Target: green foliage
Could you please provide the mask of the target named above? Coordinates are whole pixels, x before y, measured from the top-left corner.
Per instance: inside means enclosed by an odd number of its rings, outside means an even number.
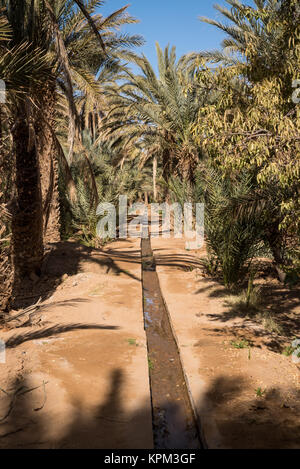
[[[154,364],[151,358],[149,356],[148,359],[148,367],[150,371],[154,370]]]
[[[264,397],[265,393],[266,395],[266,390],[264,390],[260,387],[259,387],[255,390],[256,396],[261,398]]]
[[[292,77],[297,78],[294,74],[298,64],[299,56],[300,13],[298,0],[292,0],[281,2],[277,0],[260,0],[254,1],[254,5],[250,6],[235,0],[225,0],[230,9],[217,4],[215,8],[226,19],[226,23],[202,17],[201,20],[221,30],[226,36],[222,43],[222,51],[203,52],[197,55],[213,62],[220,62],[235,68],[252,82],[257,83],[266,79],[279,78],[282,86],[281,91],[286,97],[291,94]],[[194,53],[189,60],[196,60]]]
[[[294,269],[297,262],[296,248],[299,244],[300,199],[299,192],[300,156],[299,137],[300,107],[292,102],[292,80],[299,78],[300,68],[299,27],[297,1],[285,2],[278,9],[274,2],[257,2],[254,8],[231,0],[227,2],[234,7],[229,11],[221,7],[216,8],[235,24],[230,26],[208,20],[209,23],[225,31],[229,36],[222,45],[231,53],[231,66],[212,70],[204,67],[200,59],[195,57],[185,58],[186,67],[194,67],[194,72],[200,85],[206,85],[218,90],[218,99],[200,108],[197,122],[194,128],[195,140],[208,155],[220,172],[223,178],[235,178],[237,174],[248,174],[252,185],[251,190],[240,199],[232,198],[238,219],[248,215],[250,219],[256,212],[256,219],[261,218],[261,225],[265,227],[260,236],[261,241],[271,250],[279,276],[282,281],[286,278],[286,272]],[[214,53],[206,55],[212,60]]]
[[[263,326],[268,332],[273,333],[280,335],[284,335],[284,331],[283,329],[278,323],[274,317],[270,312],[265,312],[258,315],[258,320],[259,318]]]
[[[207,166],[198,173],[196,181],[195,194],[195,200],[205,202],[205,230],[208,252],[211,259],[215,259],[215,264],[219,265],[221,269],[225,285],[230,287],[243,279],[247,272],[247,262],[249,267],[251,259],[256,255],[260,246],[259,234],[261,230],[261,226],[260,219],[253,214],[252,216],[237,216],[232,201],[237,199],[241,199],[251,192],[252,186],[248,175],[239,175],[232,180],[230,177],[224,178],[219,170]]]
[[[219,260],[211,254],[209,254],[209,255],[203,258],[201,258],[201,264],[208,274],[213,277],[217,275],[219,264]]]
[[[72,200],[69,196],[64,193],[64,186],[61,186],[62,196],[64,203],[62,208],[63,218],[63,229],[66,237],[72,236],[84,244],[89,246],[98,247],[107,240],[100,240],[97,236],[97,225],[99,221],[99,217],[96,213],[97,207],[99,203],[112,203],[118,211],[119,195],[126,195],[130,205],[141,198],[144,192],[148,190],[150,185],[149,180],[150,177],[146,167],[141,171],[132,163],[128,162],[124,164],[122,168],[117,164],[118,160],[118,155],[113,151],[104,145],[93,144],[90,135],[85,133],[83,137],[83,153],[76,154],[70,167],[71,173],[76,186],[76,191],[77,197]]]
[[[181,175],[188,180],[193,178],[193,173],[199,158],[199,152],[192,135],[192,128],[198,113],[199,105],[204,102],[204,93],[200,93],[197,84],[191,75],[181,67],[176,58],[175,48],[162,50],[158,44],[156,44],[159,72],[157,77],[148,59],[144,56],[134,59],[141,73],[136,75],[128,72],[124,75],[125,83],[118,89],[113,89],[110,98],[111,109],[108,113],[104,123],[107,136],[112,139],[113,145],[128,148],[134,154],[138,153],[142,164],[156,155],[162,168],[163,176],[166,181],[174,174]]]
[[[109,109],[104,120],[98,140],[107,139],[108,148],[121,150],[123,161],[139,159],[139,167],[147,166],[147,161],[157,158],[171,198],[183,205],[185,201],[204,202],[206,207],[205,226],[208,255],[206,266],[212,276],[221,271],[225,285],[231,288],[245,278],[253,257],[267,251],[272,253],[280,278],[292,283],[296,281],[297,264],[297,246],[299,242],[299,170],[299,108],[291,100],[293,79],[298,78],[299,64],[298,11],[294,0],[278,7],[274,1],[256,1],[254,8],[232,0],[228,0],[231,10],[217,6],[218,11],[232,22],[231,26],[205,19],[229,35],[223,42],[223,52],[187,56],[177,61],[174,48],[163,51],[157,44],[158,76],[145,56],[133,58],[140,70],[140,75],[125,71],[121,86],[108,87]],[[99,200],[115,200],[114,184],[93,158],[89,156],[95,177]],[[245,298],[246,307],[255,306],[258,292],[250,278]],[[223,66],[218,69],[209,69],[207,59],[221,62]],[[124,181],[113,176],[125,193],[131,190]],[[101,189],[110,186],[110,193]],[[199,164],[206,153],[205,163]],[[139,195],[133,191],[133,199]]]
[[[282,353],[286,356],[290,356],[294,355],[296,358],[300,358],[300,340],[298,339],[294,339],[290,346],[285,347],[285,348]]]
[[[244,289],[239,293],[230,297],[228,300],[228,304],[236,311],[241,315],[252,315],[257,313],[261,307],[262,301],[261,288],[257,286],[253,287],[249,290],[249,286],[247,289]]]
[[[216,9],[228,22],[202,19],[227,34],[220,51],[192,54],[177,60],[175,48],[167,48],[163,51],[157,43],[158,75],[144,55],[139,57],[127,49],[142,44],[142,37],[118,33],[118,29],[123,25],[137,22],[126,11],[126,6],[105,18],[97,11],[102,1],[0,0],[0,75],[6,82],[8,91],[6,104],[1,109],[1,145],[10,140],[10,131],[19,111],[15,104],[23,95],[37,106],[28,106],[28,124],[43,115],[39,106],[49,85],[53,85],[53,103],[57,104],[53,128],[55,147],[62,157],[60,185],[62,230],[65,237],[73,236],[89,246],[98,246],[96,209],[99,202],[112,202],[117,208],[119,194],[126,194],[130,204],[143,198],[145,193],[157,192],[157,183],[161,190],[158,198],[169,196],[182,205],[188,201],[205,203],[205,227],[208,255],[204,262],[210,275],[222,274],[225,285],[231,287],[243,281],[250,268],[252,258],[267,250],[272,253],[280,278],[293,287],[299,280],[300,199],[299,188],[300,162],[300,106],[292,101],[292,81],[300,78],[299,11],[298,1],[255,0],[253,6],[234,0],[227,0],[228,8],[216,5]],[[242,300],[247,308],[255,308],[260,297],[251,276]],[[5,180],[0,179],[0,192],[13,193],[13,170],[8,168]],[[137,75],[129,70],[128,62],[133,62],[139,69]],[[210,68],[211,62],[220,63],[220,68]],[[69,182],[76,193],[76,198],[69,190]]]
[[[240,340],[242,341],[231,341],[231,345],[235,348],[238,349],[242,349],[249,348],[250,345],[248,341],[244,340]]]
[[[132,346],[138,346],[136,339],[128,339],[128,344]]]
[[[287,346],[287,348],[286,346],[282,352],[283,355],[289,357],[294,353],[294,347],[290,346]]]
[[[96,214],[96,209],[91,203],[91,195],[84,182],[82,179],[78,178],[76,182],[77,192],[77,198],[76,202],[71,202],[70,206],[72,218],[72,225],[74,232],[74,238],[77,239],[87,246],[95,247],[99,247],[101,241],[97,239],[97,224],[99,220]]]

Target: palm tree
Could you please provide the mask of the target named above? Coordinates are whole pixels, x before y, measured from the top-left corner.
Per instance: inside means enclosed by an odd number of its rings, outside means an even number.
[[[53,196],[57,182],[57,140],[54,133],[55,106],[58,98],[57,82],[67,97],[72,132],[77,131],[78,121],[77,112],[74,100],[74,83],[84,82],[87,87],[91,78],[91,71],[95,72],[102,64],[117,61],[114,57],[109,58],[110,49],[116,54],[116,37],[111,30],[113,23],[133,22],[133,18],[121,16],[124,9],[108,19],[92,14],[96,7],[101,3],[94,0],[85,1],[41,0],[33,2],[29,0],[1,0],[1,26],[0,43],[2,55],[0,61],[0,73],[7,85],[7,119],[13,140],[16,159],[16,178],[17,194],[12,226],[13,255],[16,278],[21,278],[32,273],[39,274],[43,255],[43,233],[47,228],[51,210],[50,201],[56,213],[58,206],[57,199]],[[140,39],[119,35],[119,44],[139,43]],[[84,66],[83,57],[89,65],[88,73],[84,73],[85,68],[79,69],[80,62]],[[106,31],[107,47],[99,32],[100,28]],[[79,9],[74,9],[77,4]]]
[[[86,110],[92,108],[96,111],[99,103],[103,105],[103,90],[101,85],[116,78],[116,73],[121,67],[120,62],[121,58],[126,58],[127,47],[139,46],[142,42],[141,36],[131,36],[118,33],[118,29],[125,24],[137,22],[126,13],[127,6],[114,12],[106,18],[95,12],[99,5],[99,1],[91,0],[85,6],[84,2],[76,2],[81,9],[74,8],[74,2],[59,1],[53,2],[53,6],[46,2],[55,41],[50,47],[57,87],[44,93],[44,97],[41,136],[43,150],[40,161],[44,207],[44,232],[45,241],[58,241],[60,236],[59,229],[59,199],[57,185],[58,179],[57,162],[57,150],[62,157],[64,153],[58,149],[59,142],[53,134],[54,118],[58,116],[54,111],[57,101],[64,97],[68,111],[68,161],[71,162],[74,151],[75,140],[80,140],[80,121],[82,117],[78,108],[78,101],[83,102]]]
[[[134,59],[141,71],[141,75],[135,75],[130,72],[124,74],[126,81],[120,88],[111,92],[110,104],[111,108],[104,122],[105,135],[112,139],[113,145],[128,148],[135,154],[139,152],[141,164],[150,159],[154,160],[154,174],[156,169],[155,159],[158,159],[163,171],[163,175],[166,180],[175,172],[184,178],[192,181],[195,168],[199,157],[198,150],[192,139],[192,126],[196,118],[201,100],[195,83],[192,77],[181,69],[176,60],[175,48],[162,50],[157,43],[157,51],[159,76],[156,75],[151,65],[145,56]]]
[[[43,256],[42,223],[42,209],[38,159],[37,151],[34,134],[34,120],[36,116],[39,92],[52,79],[51,71],[45,51],[34,42],[30,43],[25,36],[21,25],[22,19],[25,14],[25,3],[15,1],[10,6],[10,14],[13,21],[9,21],[8,15],[2,16],[2,23],[6,25],[8,29],[9,39],[1,42],[2,55],[0,72],[6,84],[7,92],[7,99],[4,110],[8,112],[14,149],[16,156],[16,180],[17,192],[16,197],[17,201],[12,222],[12,229],[13,257],[17,275],[22,276],[32,272],[38,272]]]

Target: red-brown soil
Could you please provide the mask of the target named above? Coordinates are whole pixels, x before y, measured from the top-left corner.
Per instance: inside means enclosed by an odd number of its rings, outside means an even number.
[[[264,308],[273,312],[276,320],[284,330],[285,336],[268,332],[256,317],[246,317],[243,311],[231,303],[229,292],[218,282],[206,277],[199,265],[199,258],[205,256],[205,250],[198,252],[186,252],[183,240],[172,240],[154,239],[151,244],[158,265],[157,270],[161,287],[172,321],[197,413],[200,419],[207,443],[210,448],[300,448],[300,367],[292,363],[291,358],[282,354],[284,347],[290,344],[294,337],[300,337],[300,313],[299,290],[291,290],[281,285],[271,276],[259,281],[263,288]],[[243,349],[234,348],[244,339],[250,346]]]

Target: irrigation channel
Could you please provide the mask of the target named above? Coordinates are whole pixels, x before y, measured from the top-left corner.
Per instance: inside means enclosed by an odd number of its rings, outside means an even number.
[[[155,259],[151,247],[150,238],[141,240],[143,292],[144,321],[147,339],[148,354],[152,407],[153,431],[155,449],[201,449],[205,447],[191,401],[183,368],[177,344],[173,333],[169,315],[161,291],[155,263]]]

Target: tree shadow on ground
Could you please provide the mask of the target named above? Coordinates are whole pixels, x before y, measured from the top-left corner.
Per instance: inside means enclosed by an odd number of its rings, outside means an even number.
[[[30,390],[30,385],[25,381],[16,381],[8,394],[2,393],[2,399],[6,400],[6,407],[0,416],[0,448],[4,448],[83,449],[116,449],[133,449],[138,448],[142,449],[146,443],[150,450],[152,446],[151,435],[151,414],[149,420],[149,411],[146,405],[130,413],[123,407],[122,394],[124,382],[124,376],[122,370],[116,369],[111,375],[109,388],[107,394],[98,400],[103,402],[92,410],[83,407],[82,402],[72,401],[72,412],[65,416],[56,415],[56,422],[47,412],[47,384],[42,383],[38,389]],[[3,413],[7,416],[3,421]],[[92,377],[94,382],[97,377]]]
[[[51,297],[56,290],[64,281],[63,276],[73,276],[82,273],[88,273],[84,265],[88,263],[90,268],[96,272],[107,273],[111,273],[114,275],[124,275],[140,283],[140,279],[128,270],[120,266],[120,262],[123,266],[141,263],[140,254],[140,250],[131,250],[127,253],[122,253],[121,249],[95,249],[73,242],[63,242],[51,245],[45,255],[42,270],[42,274],[40,278],[25,278],[21,285],[15,285],[13,294],[14,300],[13,307],[16,309],[24,308],[34,304],[40,299],[44,301]],[[130,241],[126,240],[127,245]]]
[[[47,327],[42,328],[35,330],[25,331],[15,334],[8,338],[5,344],[7,349],[10,348],[14,348],[21,344],[29,341],[43,339],[61,334],[68,332],[82,330],[117,330],[120,328],[117,326],[104,325],[94,324],[89,324],[76,323],[72,324],[58,324]]]
[[[300,448],[300,428],[299,424],[300,414],[300,408],[299,404],[300,392],[296,387],[290,390],[275,388],[262,391],[262,397],[255,396],[255,390],[251,388],[249,382],[243,376],[237,377],[220,376],[214,379],[198,408],[203,419],[204,433],[207,425],[207,438],[213,442],[213,447],[240,449],[273,449]]]
[[[199,268],[202,266],[201,260],[195,255],[189,254],[164,254],[160,253],[165,249],[158,248],[160,249],[153,249],[153,253],[155,260],[157,266],[162,266],[175,268],[186,271],[190,271],[194,269]]]
[[[200,283],[205,284],[194,293],[197,294],[205,293],[209,292],[209,297],[212,298],[217,298],[221,297],[221,298],[232,293],[232,291],[227,288],[220,282],[219,282],[214,278],[201,278]]]
[[[299,306],[300,307],[299,291],[296,287],[292,288],[275,282],[255,285],[260,289],[258,304],[254,306],[247,306],[244,299],[240,298],[241,291],[247,291],[240,289],[233,291],[227,289],[214,280],[205,278],[200,280],[203,285],[195,294],[206,294],[209,299],[221,301],[218,305],[222,306],[221,311],[208,314],[205,315],[210,321],[223,323],[225,326],[228,322],[228,329],[242,337],[247,336],[249,341],[252,335],[253,339],[261,339],[261,344],[264,344],[269,350],[281,353],[288,342],[291,342],[293,338],[300,336]],[[214,331],[224,331],[224,328],[218,328]],[[229,324],[236,320],[240,320],[235,324]]]
[[[10,389],[0,391],[0,410],[0,448],[55,449],[144,449],[152,448],[150,414],[148,406],[144,405],[133,411],[126,411],[122,397],[122,389],[124,385],[124,374],[117,368],[110,377],[110,386],[105,397],[100,396],[100,404],[92,410],[85,408],[80,401],[72,402],[72,411],[66,416],[57,414],[53,415],[48,407],[47,383],[40,383],[40,386],[32,388],[26,380],[18,379]],[[252,389],[249,394],[249,383],[242,376],[235,378],[220,375],[214,380],[205,394],[196,405],[202,424],[202,432],[209,448],[260,448],[271,449],[300,447],[299,404],[299,390],[291,389],[288,394],[279,389],[270,389],[260,398],[255,397]],[[173,411],[176,412],[176,402]],[[60,396],[56,395],[58,402]]]

